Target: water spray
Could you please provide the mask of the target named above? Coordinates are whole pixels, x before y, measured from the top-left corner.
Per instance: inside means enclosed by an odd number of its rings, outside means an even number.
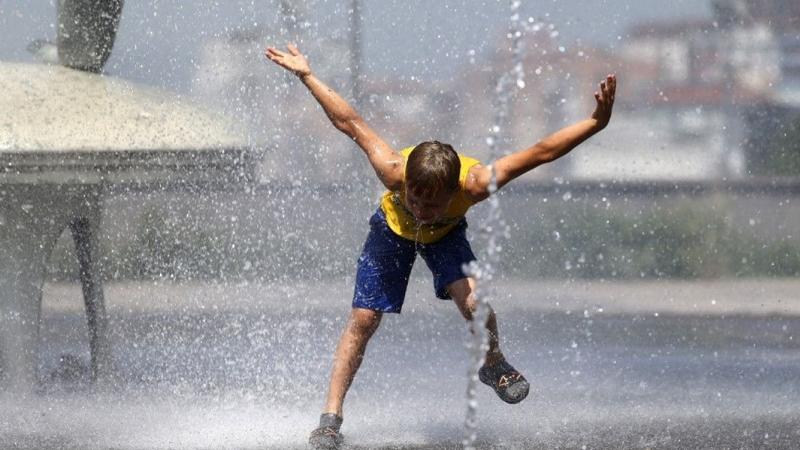
[[[509,228],[501,214],[499,201],[495,193],[497,189],[496,173],[493,164],[488,167],[491,171],[489,206],[488,217],[479,230],[487,239],[487,253],[482,263],[472,262],[465,265],[464,272],[478,282],[474,295],[477,301],[477,306],[471,324],[471,335],[467,344],[471,356],[468,371],[467,398],[467,409],[464,427],[465,433],[463,443],[464,449],[474,449],[477,435],[477,408],[476,389],[478,382],[478,372],[485,360],[485,355],[488,348],[489,333],[486,327],[489,311],[489,300],[494,297],[493,277],[500,260],[501,247],[500,240],[509,236]],[[493,108],[494,115],[491,129],[486,141],[490,151],[489,161],[496,161],[500,155],[498,144],[502,127],[507,123],[512,97],[519,90],[525,87],[523,63],[523,37],[527,31],[534,33],[542,27],[532,18],[521,20],[519,12],[522,0],[510,0],[510,23],[507,37],[511,42],[512,65],[510,70],[504,73],[498,80],[494,91],[495,97]]]

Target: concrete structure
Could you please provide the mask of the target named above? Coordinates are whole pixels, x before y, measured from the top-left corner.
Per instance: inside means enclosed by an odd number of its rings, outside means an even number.
[[[207,184],[226,185],[250,181],[253,177],[244,133],[234,129],[233,124],[167,92],[149,89],[99,74],[111,53],[123,7],[123,0],[59,0],[58,5],[57,46],[50,65],[0,63],[0,209],[0,374],[15,391],[29,391],[36,382],[37,352],[43,281],[47,262],[59,236],[68,227],[74,239],[89,328],[92,378],[105,377],[112,369],[98,249],[98,232],[102,215],[102,196],[107,188],[135,185],[137,189],[156,189],[166,184]],[[37,51],[49,45],[41,41],[28,49]]]
[[[245,134],[237,131],[233,124],[172,94],[139,86],[114,78],[52,65],[0,63],[0,191],[0,376],[15,390],[28,391],[35,385],[40,308],[46,264],[58,237],[69,227],[75,241],[89,327],[93,378],[103,377],[112,370],[107,336],[108,332],[100,274],[97,236],[102,214],[102,196],[108,188],[120,189],[129,186],[147,190],[175,184],[202,184],[227,185],[252,181]]]

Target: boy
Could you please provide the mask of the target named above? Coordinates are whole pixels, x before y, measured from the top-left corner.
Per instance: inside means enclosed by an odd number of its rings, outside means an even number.
[[[417,253],[421,254],[433,274],[437,298],[452,299],[465,319],[471,322],[476,307],[475,280],[462,272],[463,264],[476,260],[465,236],[466,222],[463,216],[470,206],[488,198],[492,169],[471,158],[459,155],[448,145],[432,140],[397,153],[373,131],[344,99],[314,76],[306,59],[294,45],[288,45],[288,53],[269,46],[264,53],[267,58],[296,75],[319,103],[334,126],[355,141],[362,149],[387,191],[383,196],[380,207],[370,220],[371,229],[358,262],[355,291],[350,317],[336,349],[327,400],[318,428],[312,431],[309,442],[316,448],[338,448],[343,440],[340,430],[344,397],[362,360],[368,341],[378,327],[383,313],[400,313],[411,268]],[[616,85],[616,77],[610,74],[595,93],[596,108],[591,117],[558,131],[529,148],[497,159],[494,169],[498,189],[517,177],[540,165],[557,159],[606,126],[610,120]],[[480,380],[493,388],[499,397],[507,403],[518,403],[528,395],[529,385],[525,378],[508,363],[500,352],[495,314],[490,310],[486,325],[489,332],[489,346],[484,365],[479,372]]]

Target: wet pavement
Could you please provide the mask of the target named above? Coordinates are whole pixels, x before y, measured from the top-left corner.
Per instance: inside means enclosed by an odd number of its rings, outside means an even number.
[[[532,383],[532,395],[519,405],[505,405],[485,386],[479,391],[479,448],[796,448],[800,438],[800,316],[785,284],[766,281],[757,284],[761,298],[784,305],[784,310],[747,303],[731,294],[709,301],[708,292],[724,292],[700,283],[636,287],[652,296],[681,298],[669,307],[639,294],[649,307],[635,302],[636,291],[624,284],[585,289],[579,284],[509,283],[506,295],[496,299],[502,346],[508,358]],[[315,286],[185,285],[126,284],[109,287],[107,294],[114,332],[115,379],[94,387],[87,384],[88,346],[75,286],[50,286],[46,291],[41,341],[41,386],[35,394],[22,396],[6,393],[0,398],[0,448],[303,448],[309,431],[314,427],[324,397],[331,355],[348,311],[349,286],[346,282]],[[466,327],[452,304],[435,300],[425,280],[412,282],[403,315],[385,316],[346,402],[343,431],[351,448],[459,448],[463,434],[467,361]],[[604,293],[617,291],[620,302]]]

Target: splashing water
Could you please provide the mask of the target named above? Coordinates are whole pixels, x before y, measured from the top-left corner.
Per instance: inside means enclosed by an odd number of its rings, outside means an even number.
[[[489,198],[489,209],[488,216],[480,231],[487,238],[487,253],[481,265],[474,261],[464,267],[465,273],[477,281],[475,296],[477,304],[471,327],[471,336],[467,344],[471,357],[468,372],[467,395],[467,408],[464,429],[465,435],[463,443],[465,449],[474,449],[477,436],[477,409],[476,388],[478,381],[478,372],[485,359],[485,354],[488,349],[489,332],[485,326],[489,316],[489,300],[495,295],[492,283],[495,270],[499,262],[501,250],[500,239],[509,235],[509,227],[502,217],[497,196],[492,194]],[[523,36],[527,33],[535,33],[545,27],[529,17],[526,22],[520,19],[519,9],[521,5],[521,0],[510,0],[510,24],[507,36],[511,41],[512,68],[499,78],[495,88],[495,95],[493,124],[486,142],[489,147],[491,161],[496,161],[499,156],[498,142],[502,127],[507,121],[512,97],[519,90],[525,88],[523,61]],[[493,164],[489,166],[492,172],[489,193],[494,194],[498,187]]]

